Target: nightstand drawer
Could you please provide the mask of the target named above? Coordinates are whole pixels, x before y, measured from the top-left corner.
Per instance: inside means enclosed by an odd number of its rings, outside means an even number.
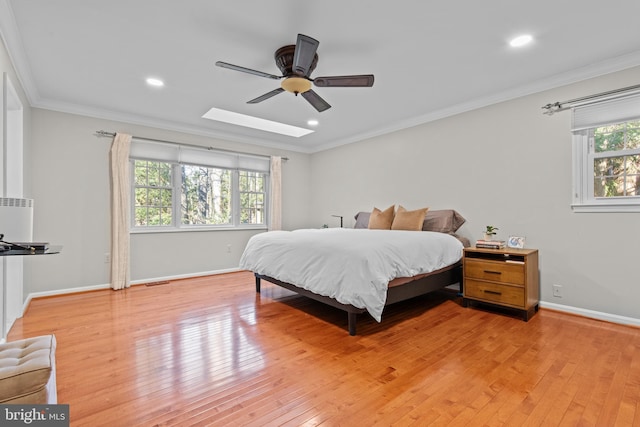
[[[472,278],[505,283],[524,284],[525,277],[524,270],[524,264],[495,261],[480,260],[467,258],[464,264],[464,274],[466,278]]]
[[[524,307],[525,303],[525,291],[523,287],[503,285],[495,283],[478,281],[466,278],[464,285],[464,296],[477,299],[520,307]]]

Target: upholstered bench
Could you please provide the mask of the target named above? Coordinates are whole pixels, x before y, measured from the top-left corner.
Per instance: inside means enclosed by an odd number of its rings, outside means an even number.
[[[57,396],[55,366],[55,358],[56,340],[54,335],[47,335],[0,344],[0,404],[57,404]]]

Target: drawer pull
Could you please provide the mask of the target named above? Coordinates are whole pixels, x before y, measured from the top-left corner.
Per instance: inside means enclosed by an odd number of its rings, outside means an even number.
[[[499,275],[503,273],[499,271],[485,270],[484,269],[484,273],[491,274],[495,274]]]
[[[487,290],[482,290],[486,293],[496,295],[502,295],[502,293],[497,291]]]

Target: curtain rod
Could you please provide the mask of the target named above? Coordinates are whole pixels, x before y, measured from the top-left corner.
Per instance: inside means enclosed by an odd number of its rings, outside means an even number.
[[[631,91],[640,90],[640,85],[636,85],[627,87],[609,91],[591,95],[562,102],[556,102],[547,104],[540,108],[544,109],[543,114],[551,115],[556,112],[563,111],[567,109],[571,108],[572,104],[608,96],[620,94]]]
[[[132,138],[140,140],[169,144],[202,149],[214,151],[220,151],[239,154],[243,154],[255,156],[260,157],[269,157],[271,156],[244,152],[241,152],[233,150],[216,148],[209,146],[208,147],[195,144],[181,143],[172,141],[149,138],[140,137],[136,136],[132,136]],[[102,130],[97,130],[94,134],[98,137],[115,137],[116,133],[114,132],[109,132]],[[282,157],[282,160],[287,161],[290,159],[286,157]]]

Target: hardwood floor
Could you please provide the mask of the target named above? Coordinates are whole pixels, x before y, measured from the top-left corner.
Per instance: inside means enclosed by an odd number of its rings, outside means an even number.
[[[528,323],[508,314],[461,307],[455,296],[440,292],[387,307],[380,325],[364,313],[358,320],[358,336],[348,336],[346,314],[263,281],[261,295],[255,293],[253,275],[243,272],[176,281],[156,286],[137,286],[124,291],[99,291],[33,300],[25,316],[14,325],[8,340],[54,333],[57,339],[57,378],[59,403],[70,403],[71,426],[203,426],[207,425],[294,426],[445,425],[460,426],[625,426],[640,425],[640,330],[541,309]]]

